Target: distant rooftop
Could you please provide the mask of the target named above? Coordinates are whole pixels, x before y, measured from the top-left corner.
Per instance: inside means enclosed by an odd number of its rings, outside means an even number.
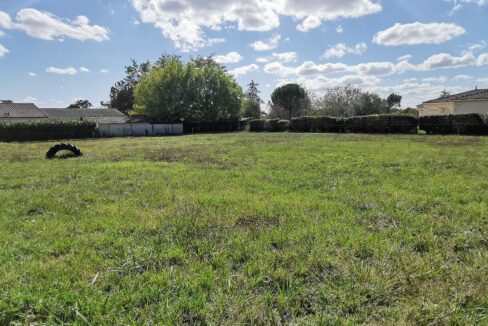
[[[94,121],[98,123],[123,123],[127,122],[128,117],[121,112],[115,109],[72,109],[74,108],[66,109],[56,109],[40,109],[49,119],[56,120],[82,120]]]
[[[0,118],[46,118],[46,116],[37,106],[32,103],[0,103]]]
[[[441,103],[458,101],[481,100],[488,100],[488,89],[477,89],[457,94],[455,94],[424,102],[425,103]]]

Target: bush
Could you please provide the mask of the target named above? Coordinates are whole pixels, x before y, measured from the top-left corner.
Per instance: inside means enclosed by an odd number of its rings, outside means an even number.
[[[330,117],[302,117],[298,118],[292,119],[291,124],[291,130],[297,132],[339,132],[339,119]]]
[[[274,132],[279,131],[278,128],[278,123],[281,121],[277,119],[270,119],[266,120],[252,120],[250,123],[250,131],[253,132],[265,132],[263,131],[270,132]]]
[[[484,115],[476,114],[466,114],[462,115],[434,116],[420,117],[419,124],[420,129],[425,131],[429,134],[449,134],[472,135],[488,135],[488,121]]]
[[[183,123],[184,127],[184,133],[208,133],[231,132],[236,132],[241,130],[241,124],[239,120],[220,120],[222,121],[208,122],[196,122],[186,121]]]
[[[0,141],[29,141],[52,140],[86,138],[91,138],[95,136],[96,132],[96,123],[88,121],[40,121],[38,122],[27,122],[5,123],[0,123]]]
[[[261,132],[265,131],[265,120],[254,120],[250,121],[250,129],[248,129],[252,132]]]
[[[287,132],[290,130],[291,126],[291,122],[288,120],[279,120],[276,125],[276,131],[279,132]]]
[[[340,129],[349,133],[381,133],[385,134],[390,133],[415,133],[417,130],[417,120],[415,117],[408,115],[373,115],[371,116],[363,116],[347,118],[342,120],[341,127]]]

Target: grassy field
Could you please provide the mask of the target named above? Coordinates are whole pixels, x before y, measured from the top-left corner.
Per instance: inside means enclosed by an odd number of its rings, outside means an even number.
[[[243,133],[176,137],[74,141],[85,153],[84,158],[46,161],[43,156],[52,143],[0,144],[0,324],[17,323],[84,324],[362,324],[488,324],[488,138],[454,137],[297,134],[255,134]]]

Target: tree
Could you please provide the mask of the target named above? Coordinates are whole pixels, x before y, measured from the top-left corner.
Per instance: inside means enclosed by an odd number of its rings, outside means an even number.
[[[122,112],[127,113],[133,110],[135,100],[134,95],[134,90],[138,83],[141,78],[147,74],[150,70],[151,66],[148,60],[140,65],[133,59],[131,59],[131,65],[125,67],[125,71],[126,77],[122,80],[118,82],[111,88],[110,93],[110,102],[106,104],[110,107],[116,108]]]
[[[444,98],[450,96],[450,94],[447,90],[443,90],[440,95],[440,98]]]
[[[3,104],[12,104],[15,103],[11,100],[0,100],[0,103]]]
[[[149,116],[155,120],[164,121],[177,121],[181,119],[197,121],[215,121],[238,118],[242,106],[243,94],[241,88],[232,77],[227,74],[226,70],[210,57],[198,57],[185,64],[178,56],[170,56],[162,65],[158,64],[153,67],[148,74],[142,77],[135,89],[135,113]]]
[[[70,104],[67,108],[72,108],[87,109],[92,107],[93,105],[87,100],[78,99],[74,104]]]
[[[299,117],[307,114],[311,108],[311,100],[306,90],[300,85],[292,83],[276,88],[271,96],[271,100],[272,100],[270,116],[274,118],[285,119],[290,120],[295,117]]]
[[[386,100],[374,93],[365,92],[349,84],[344,86],[339,86],[329,89],[326,95],[313,101],[313,111],[314,115],[325,116],[348,117],[355,116],[390,113],[399,109],[401,103],[402,97],[394,93],[390,94]]]
[[[259,85],[252,80],[248,86],[248,90],[245,94],[245,99],[244,108],[242,116],[248,118],[254,118],[259,119],[261,116],[261,103],[264,103],[259,95],[260,91],[258,89]]]
[[[386,101],[389,111],[396,111],[400,109],[401,108],[402,96],[398,95],[394,93],[392,93],[387,97]]]
[[[313,106],[315,115],[319,115],[341,117],[347,117],[356,115],[354,103],[356,102],[356,98],[362,94],[361,89],[354,87],[350,84],[343,86],[339,86],[329,89],[325,96],[316,100]]]

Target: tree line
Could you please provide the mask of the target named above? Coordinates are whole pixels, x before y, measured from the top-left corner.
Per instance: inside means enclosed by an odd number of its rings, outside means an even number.
[[[101,105],[116,108],[127,114],[136,115],[143,115],[155,121],[218,121],[242,118],[273,118],[289,120],[301,116],[323,116],[346,117],[362,115],[395,113],[400,111],[402,96],[391,93],[385,100],[375,93],[365,92],[351,85],[339,86],[329,89],[325,95],[320,97],[314,95],[299,84],[291,83],[277,87],[273,92],[266,111],[262,110],[264,103],[260,96],[259,85],[252,80],[245,91],[227,71],[225,67],[210,57],[197,56],[184,63],[180,56],[164,54],[153,64],[147,61],[140,64],[133,60],[125,69],[125,77],[110,89],[110,101]],[[80,100],[71,107],[91,107],[91,102]]]

